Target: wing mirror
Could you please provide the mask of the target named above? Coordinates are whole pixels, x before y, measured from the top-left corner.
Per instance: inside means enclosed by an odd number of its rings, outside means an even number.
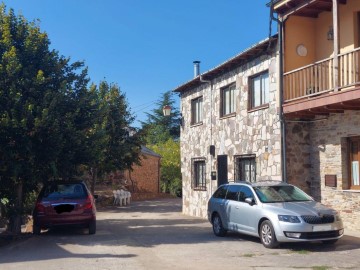
[[[253,204],[254,206],[255,202],[254,198],[248,197],[249,198],[245,198],[245,202],[252,206]]]

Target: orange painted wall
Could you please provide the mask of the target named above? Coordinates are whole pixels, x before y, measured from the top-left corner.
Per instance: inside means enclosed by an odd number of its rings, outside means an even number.
[[[311,19],[295,16],[291,16],[285,23],[285,45],[284,49],[285,57],[285,72],[313,63],[315,60],[315,41],[314,43],[316,33],[315,28],[315,19]],[[307,56],[298,56],[296,50],[298,45],[303,44],[307,49]]]
[[[333,41],[327,40],[327,33],[332,25],[332,12],[323,12],[319,14],[318,18],[301,17],[293,15],[288,18],[285,23],[285,41],[284,45],[285,61],[285,72],[293,70],[327,58],[331,57],[333,53]],[[342,53],[353,50],[355,48],[354,44],[356,39],[358,39],[359,29],[355,27],[357,15],[356,15],[360,10],[360,0],[348,0],[346,5],[339,4],[339,23],[340,53]],[[306,46],[308,53],[305,57],[297,55],[296,48],[300,43]]]
[[[339,5],[340,21],[340,51],[341,53],[353,50],[354,48],[355,40],[358,36],[358,32],[355,36],[356,13],[360,11],[360,0],[348,0],[346,5]],[[359,30],[357,28],[357,33]]]

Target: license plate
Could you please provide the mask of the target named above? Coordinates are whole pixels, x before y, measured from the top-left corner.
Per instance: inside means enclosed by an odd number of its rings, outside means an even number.
[[[314,232],[319,231],[328,231],[332,230],[332,229],[331,225],[316,225],[318,226],[313,226],[313,230]]]

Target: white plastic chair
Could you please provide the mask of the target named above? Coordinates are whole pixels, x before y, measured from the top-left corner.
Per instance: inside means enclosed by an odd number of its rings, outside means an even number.
[[[119,198],[117,190],[113,190],[113,194],[114,198],[113,205],[119,204],[120,201]]]
[[[123,195],[123,190],[118,190],[116,191],[119,202],[118,203],[121,207],[123,204],[124,197],[123,199],[124,196]]]
[[[131,197],[131,192],[127,191],[125,191],[126,197],[126,204],[129,205],[130,205]]]

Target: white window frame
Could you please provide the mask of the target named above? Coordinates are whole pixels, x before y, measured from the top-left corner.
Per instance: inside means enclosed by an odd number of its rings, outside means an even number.
[[[264,106],[268,104],[270,99],[269,100],[270,89],[269,91],[270,86],[269,75],[268,71],[266,71],[251,77],[250,80],[250,92],[249,105],[250,109],[251,109]]]
[[[202,96],[191,100],[191,123],[192,125],[202,123],[203,117],[203,98]]]
[[[220,115],[223,116],[229,115],[230,114],[235,113],[236,108],[235,103],[236,105],[235,99],[235,95],[236,85],[237,84],[233,83],[221,89],[221,111]]]

